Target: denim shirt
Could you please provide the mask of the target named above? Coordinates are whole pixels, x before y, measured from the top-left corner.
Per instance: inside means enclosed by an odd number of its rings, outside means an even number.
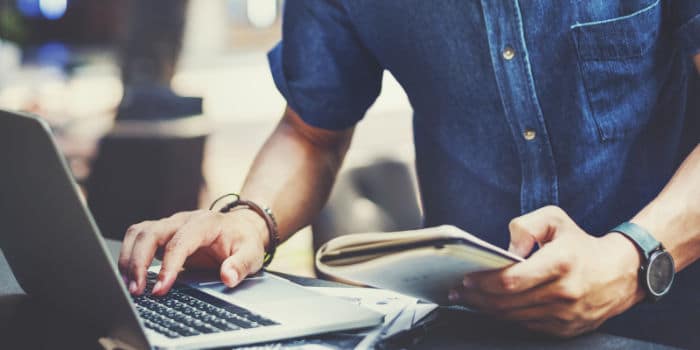
[[[426,225],[453,224],[504,248],[509,243],[508,223],[510,219],[549,204],[561,206],[585,231],[598,236],[634,215],[662,189],[685,156],[700,141],[700,87],[691,56],[700,52],[700,0],[601,0],[597,1],[501,0],[380,1],[374,0],[288,0],[284,11],[282,41],[268,54],[275,83],[290,105],[309,125],[334,130],[349,128],[359,122],[380,92],[383,71],[390,71],[405,90],[413,110],[416,160]]]
[[[685,157],[700,142],[700,80],[691,58],[700,52],[700,0],[315,0],[287,0],[283,22],[283,39],[268,55],[275,83],[289,104],[309,125],[334,130],[349,128],[359,122],[380,92],[383,71],[390,71],[407,93],[413,111],[416,160],[426,225],[453,224],[504,248],[509,243],[508,222],[515,217],[549,204],[561,206],[588,234],[600,235],[636,214],[659,193]],[[658,305],[643,304],[606,323],[606,331],[690,347],[700,346],[700,335],[677,337],[679,324],[697,324],[700,307],[700,264],[696,264],[678,277],[674,292]]]
[[[508,222],[515,217],[549,204],[561,206],[588,234],[600,235],[636,214],[659,193],[688,153],[700,143],[700,79],[691,59],[700,52],[700,0],[393,0],[287,0],[283,22],[282,41],[268,54],[275,84],[293,109],[310,125],[335,130],[350,128],[360,121],[380,92],[383,71],[390,71],[407,93],[413,111],[416,160],[426,225],[453,224],[504,248],[509,244]],[[642,304],[607,322],[605,331],[689,347],[700,346],[700,335],[679,333],[679,324],[695,324],[700,317],[700,264],[695,264],[678,276],[675,290],[658,305]]]

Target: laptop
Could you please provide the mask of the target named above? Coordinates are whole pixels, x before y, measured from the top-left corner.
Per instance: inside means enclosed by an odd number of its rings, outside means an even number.
[[[83,201],[78,188],[57,148],[46,123],[34,116],[0,110],[0,219],[4,231],[0,235],[0,245],[17,280],[24,290],[41,302],[79,317],[106,339],[112,339],[138,349],[190,349],[242,345],[300,337],[328,332],[372,327],[383,323],[383,315],[363,308],[349,301],[319,294],[264,271],[248,278],[235,288],[226,288],[217,278],[205,273],[183,273],[172,290],[164,297],[151,296],[149,292],[137,297],[130,297],[89,211]],[[155,275],[151,269],[151,281]]]

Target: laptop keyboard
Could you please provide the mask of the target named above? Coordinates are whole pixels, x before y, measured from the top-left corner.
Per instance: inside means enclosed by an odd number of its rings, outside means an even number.
[[[228,331],[233,331],[275,325],[277,323],[241,307],[237,306],[185,285],[175,284],[165,296],[158,297],[149,294],[153,286],[157,275],[149,271],[147,288],[142,296],[132,296],[140,317],[146,327],[170,338],[174,338]]]

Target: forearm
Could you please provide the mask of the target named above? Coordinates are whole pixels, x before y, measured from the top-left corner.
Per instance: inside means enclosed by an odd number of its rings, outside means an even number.
[[[685,160],[661,193],[648,205],[631,220],[641,225],[649,230],[670,252],[674,258],[677,270],[681,270],[700,257],[700,145],[698,145]],[[694,63],[700,75],[700,54],[693,56]]]
[[[321,209],[326,201],[350,143],[354,131],[350,130],[336,132],[314,128],[305,124],[294,111],[288,108],[282,120],[259,152],[249,172],[241,193],[242,197],[271,207],[278,221],[280,238],[284,240],[301,228],[309,224],[313,218]]]
[[[672,255],[676,263],[676,269],[680,270],[687,266],[700,257],[700,146],[696,146],[694,150],[685,160],[659,195],[631,220],[648,229],[665,247]]]

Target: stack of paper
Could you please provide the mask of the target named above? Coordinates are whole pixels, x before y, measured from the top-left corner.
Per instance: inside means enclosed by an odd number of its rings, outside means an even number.
[[[408,330],[437,307],[435,303],[427,303],[418,299],[387,290],[368,288],[316,287],[306,287],[316,292],[345,299],[349,301],[381,313],[385,315],[384,324],[368,330],[335,333],[302,339],[243,348],[248,350],[291,349],[317,350],[344,349],[352,348],[357,349],[372,349],[377,342],[404,330]]]
[[[364,332],[364,338],[354,349],[369,349],[378,341],[410,328],[438,306],[433,303],[424,303],[418,299],[387,290],[366,288],[307,287],[313,290],[320,293],[347,299],[362,306],[381,313],[385,315],[384,324],[381,326],[368,331]]]

